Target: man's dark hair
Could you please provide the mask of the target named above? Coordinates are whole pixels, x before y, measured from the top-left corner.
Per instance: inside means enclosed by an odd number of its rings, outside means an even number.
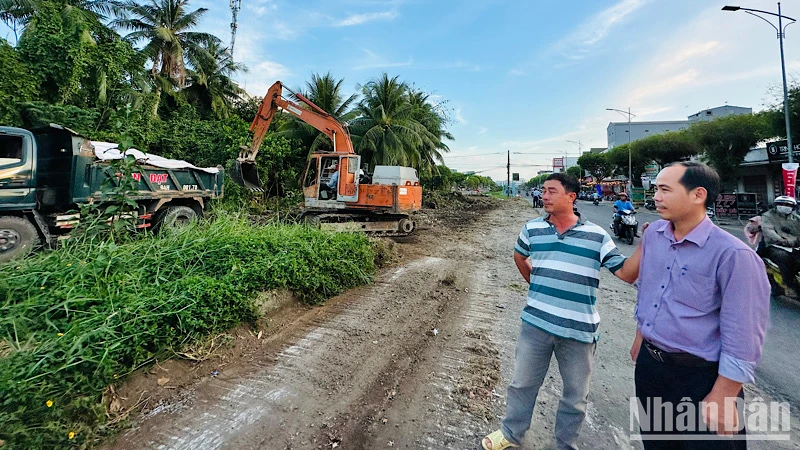
[[[703,187],[707,192],[707,198],[705,204],[706,208],[712,206],[716,199],[720,190],[720,178],[716,171],[707,165],[696,161],[684,161],[670,164],[666,167],[677,165],[681,165],[687,169],[679,181],[688,192],[699,187]]]
[[[578,180],[574,177],[570,175],[563,173],[553,173],[548,176],[545,180],[546,181],[552,180],[559,181],[565,189],[566,192],[578,193],[580,189],[580,184]]]

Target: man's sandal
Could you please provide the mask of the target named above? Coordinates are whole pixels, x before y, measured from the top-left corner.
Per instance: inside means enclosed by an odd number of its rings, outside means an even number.
[[[512,443],[506,439],[501,430],[496,430],[496,431],[486,436],[482,441],[482,446],[484,450],[503,450],[507,448],[515,448],[520,446]]]

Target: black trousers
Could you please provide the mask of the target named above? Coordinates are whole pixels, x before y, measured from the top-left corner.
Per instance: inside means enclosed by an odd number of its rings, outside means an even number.
[[[683,435],[681,438],[692,433],[666,432],[662,430],[675,430],[679,412],[673,411],[670,424],[670,414],[663,415],[661,423],[654,423],[657,419],[654,410],[657,406],[655,399],[660,399],[661,403],[669,402],[673,405],[679,405],[687,396],[695,406],[697,426],[702,420],[699,404],[711,390],[718,376],[718,366],[704,367],[688,367],[657,361],[643,345],[637,359],[635,373],[636,394],[640,407],[647,413],[645,417],[640,417],[641,421],[649,420],[649,431],[642,430],[643,442],[645,450],[733,450],[746,449],[746,441],[733,439],[722,436],[713,440],[647,440],[645,436],[655,434],[661,435],[670,434]],[[709,431],[698,434],[715,435]],[[743,418],[740,411],[739,421],[743,424]],[[743,399],[743,390],[738,395]],[[739,434],[746,434],[743,429]]]

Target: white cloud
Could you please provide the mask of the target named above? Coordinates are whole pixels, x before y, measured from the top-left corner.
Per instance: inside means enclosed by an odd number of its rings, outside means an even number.
[[[489,131],[488,128],[484,127],[479,127],[479,129],[478,134],[480,135],[484,134]]]
[[[589,50],[610,34],[613,28],[623,23],[626,18],[652,0],[623,0],[613,6],[600,12],[566,33],[566,37],[560,40],[549,49],[548,53],[554,54],[573,62],[585,58]],[[570,64],[561,63],[562,66]]]
[[[466,119],[463,117],[461,108],[457,108],[456,107],[455,112],[456,121],[460,124],[464,125],[468,123]]]
[[[398,15],[397,11],[387,11],[385,12],[369,13],[352,15],[334,24],[334,26],[341,27],[360,25],[366,23],[374,21],[390,21],[396,18]]]
[[[684,86],[689,85],[697,80],[698,76],[698,71],[694,69],[688,69],[683,72],[676,74],[654,79],[648,83],[642,85],[634,90],[631,103],[638,103],[648,98],[666,94]]]
[[[517,69],[513,69],[509,70],[508,74],[514,76],[522,76],[526,74],[524,71]]]
[[[720,49],[720,41],[709,41],[707,42],[693,43],[686,47],[676,51],[675,53],[666,56],[658,69],[661,70],[666,70],[687,64],[700,57],[704,57],[719,51]]]
[[[392,61],[385,58],[366,48],[362,48],[362,52],[366,53],[366,58],[360,63],[353,66],[353,70],[377,69],[397,67],[402,67],[411,66],[413,63],[413,58],[410,57],[407,61]]]

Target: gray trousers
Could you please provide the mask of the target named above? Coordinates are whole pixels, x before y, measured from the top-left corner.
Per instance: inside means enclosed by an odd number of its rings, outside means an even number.
[[[586,344],[575,340],[557,337],[523,321],[515,355],[515,368],[512,382],[507,391],[507,414],[503,420],[501,429],[506,438],[512,443],[520,444],[525,433],[530,427],[533,411],[539,390],[547,373],[554,352],[563,382],[563,393],[557,410],[555,426],[555,438],[558,449],[576,449],[575,443],[585,418],[593,360],[597,343]]]

